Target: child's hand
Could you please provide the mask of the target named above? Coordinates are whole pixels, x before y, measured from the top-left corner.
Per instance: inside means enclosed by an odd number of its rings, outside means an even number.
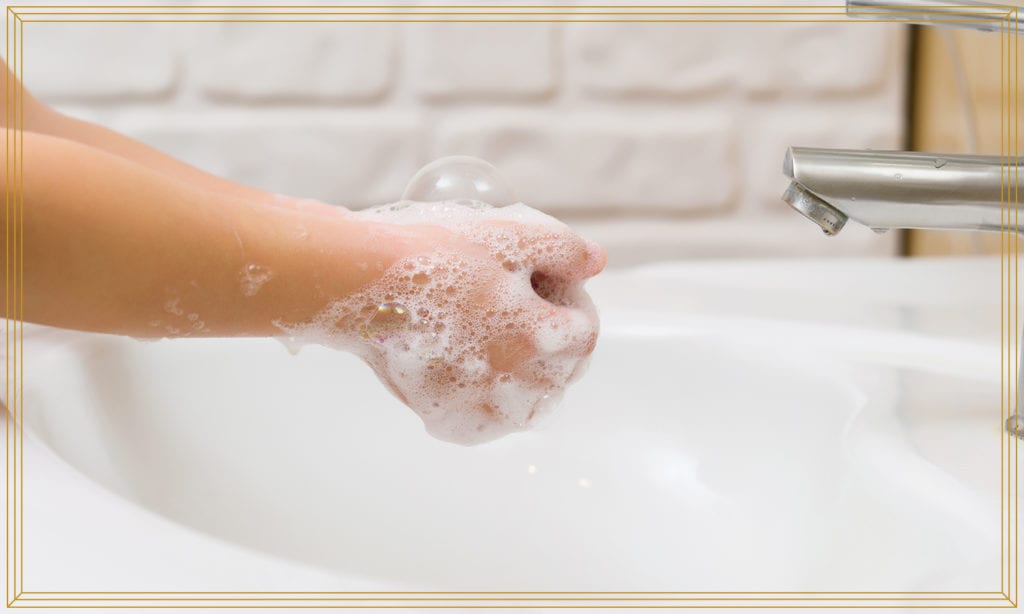
[[[332,328],[330,344],[351,349],[364,358],[395,394],[418,413],[434,436],[462,443],[476,443],[528,428],[529,423],[557,401],[565,387],[580,374],[597,341],[598,314],[582,287],[585,280],[601,271],[606,261],[603,249],[573,233],[568,227],[488,220],[464,230],[425,225],[398,225],[392,229],[405,239],[396,260],[377,282],[335,304],[319,318],[315,330],[322,333]],[[287,331],[307,338],[301,329]]]
[[[566,386],[580,375],[596,343],[598,327],[597,311],[582,288],[583,282],[601,271],[606,261],[602,248],[579,237],[566,227],[560,230],[506,222],[487,222],[470,235],[428,229],[426,242],[399,264],[399,276],[386,276],[385,292],[392,292],[391,304],[403,300],[412,317],[414,334],[374,337],[372,316],[364,340],[364,356],[390,388],[421,416],[434,436],[466,443],[482,442],[529,426],[530,422],[556,403]],[[431,283],[430,291],[416,287]]]

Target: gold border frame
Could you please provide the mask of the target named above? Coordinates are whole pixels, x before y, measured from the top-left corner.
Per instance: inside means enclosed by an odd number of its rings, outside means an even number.
[[[23,272],[23,117],[24,24],[36,22],[352,22],[705,22],[843,22],[868,24],[879,21],[912,23],[914,15],[880,7],[877,20],[848,20],[843,7],[806,5],[759,6],[755,5],[340,5],[306,6],[250,5],[5,5],[6,56],[17,80],[12,84],[5,78],[6,113],[5,124],[6,169],[3,268],[5,287],[5,382],[9,412],[5,412],[5,602],[7,607],[30,608],[70,607],[79,608],[411,608],[736,608],[1004,608],[1017,606],[1017,439],[1005,431],[1001,422],[1000,590],[987,592],[871,592],[827,591],[700,592],[521,592],[357,592],[95,591],[24,591],[24,456],[22,421],[24,414]],[[1019,401],[1014,393],[1019,360],[1019,236],[1011,230],[1018,221],[1018,176],[1010,163],[1019,157],[1019,46],[1015,7],[932,7],[945,10],[944,18],[931,23],[975,23],[983,21],[999,25],[1001,40],[1001,121],[1004,164],[1000,273],[1001,287],[1001,420],[1005,421]]]

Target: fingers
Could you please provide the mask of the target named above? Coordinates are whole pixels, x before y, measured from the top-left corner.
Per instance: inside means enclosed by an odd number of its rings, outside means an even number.
[[[554,232],[547,230],[529,229],[520,237],[519,245],[527,254],[527,265],[544,276],[568,282],[578,282],[597,275],[605,266],[607,257],[604,249],[595,243],[585,239],[568,230],[561,232]]]
[[[597,315],[592,302],[580,291],[580,295],[574,299],[571,305],[565,306],[555,305],[538,297],[529,304],[535,324],[531,329],[532,336],[531,341],[537,355],[582,357],[590,354],[596,346],[598,323]]]

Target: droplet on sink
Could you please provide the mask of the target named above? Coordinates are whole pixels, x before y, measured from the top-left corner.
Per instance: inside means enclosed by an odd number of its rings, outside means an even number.
[[[946,165],[947,161],[945,159],[937,158],[939,159],[935,159],[934,164],[935,168],[941,168]]]

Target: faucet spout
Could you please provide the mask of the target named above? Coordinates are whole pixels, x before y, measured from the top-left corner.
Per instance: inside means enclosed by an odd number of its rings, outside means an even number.
[[[801,214],[815,222],[830,236],[839,232],[848,218],[879,231],[897,228],[996,231],[1009,230],[1020,232],[1015,216],[1010,216],[1010,203],[1015,200],[1020,160],[998,156],[948,155],[908,152],[873,151],[792,147],[786,153],[782,171],[792,181],[782,199]]]
[[[782,197],[783,200],[804,217],[818,224],[826,235],[834,236],[842,229],[848,219],[846,215],[795,181],[792,181]]]

